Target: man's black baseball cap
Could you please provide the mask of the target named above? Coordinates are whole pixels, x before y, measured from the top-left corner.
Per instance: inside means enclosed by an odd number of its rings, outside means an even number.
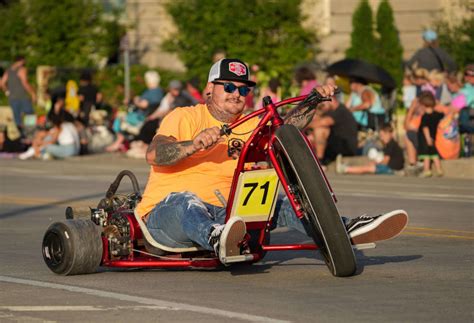
[[[214,63],[209,72],[208,82],[219,81],[234,81],[241,82],[253,87],[257,84],[250,80],[250,76],[249,69],[245,63],[238,59],[224,58]]]

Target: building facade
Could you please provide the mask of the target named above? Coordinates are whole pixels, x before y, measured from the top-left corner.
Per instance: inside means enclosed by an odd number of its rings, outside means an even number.
[[[182,71],[186,70],[184,66],[175,55],[166,52],[161,49],[161,45],[164,39],[168,38],[176,29],[171,18],[167,13],[163,4],[170,0],[127,0],[125,5],[126,19],[131,28],[128,34],[129,38],[132,57],[132,62],[145,64],[152,67],[158,67]],[[330,63],[343,58],[345,51],[350,44],[350,35],[352,28],[352,15],[360,0],[303,0],[301,7],[303,13],[307,18],[302,25],[319,35],[321,52],[316,59],[323,64]],[[441,15],[454,23],[463,16],[473,14],[474,0],[393,0],[389,1],[394,11],[394,17],[396,25],[400,33],[401,42],[404,49],[404,58],[408,58],[423,44],[421,34],[424,29],[431,26],[434,20]],[[369,0],[375,16],[377,8],[381,0]]]

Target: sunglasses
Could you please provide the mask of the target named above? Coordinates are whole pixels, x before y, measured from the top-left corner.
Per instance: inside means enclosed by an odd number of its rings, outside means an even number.
[[[239,94],[244,97],[248,95],[250,93],[251,89],[250,87],[243,85],[245,86],[237,86],[234,84],[230,82],[222,82],[214,81],[213,84],[218,84],[223,85],[224,89],[224,91],[228,93],[232,93],[235,92],[236,89],[238,89]]]

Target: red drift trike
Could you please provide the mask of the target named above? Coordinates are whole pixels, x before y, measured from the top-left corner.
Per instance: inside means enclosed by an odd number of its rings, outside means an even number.
[[[305,136],[294,126],[284,124],[277,109],[289,104],[297,104],[302,107],[316,107],[320,102],[330,100],[313,90],[309,95],[290,98],[274,104],[269,97],[264,98],[264,107],[221,129],[221,135],[229,135],[234,128],[252,118],[261,117],[260,122],[242,148],[233,179],[232,187],[227,201],[221,196],[222,202],[226,204],[227,215],[226,220],[233,216],[240,216],[245,220],[248,234],[241,243],[241,254],[226,259],[226,263],[246,262],[251,263],[261,260],[266,252],[290,250],[319,250],[332,274],[337,277],[352,276],[356,270],[356,262],[352,246],[335,204],[336,199],[326,177]],[[99,266],[125,268],[214,268],[222,265],[214,253],[197,247],[187,248],[171,248],[160,244],[153,239],[142,219],[133,212],[141,197],[138,182],[132,172],[124,170],[116,178],[96,208],[81,210],[66,208],[66,220],[52,224],[45,233],[42,246],[43,257],[47,265],[53,272],[63,275],[85,274],[95,272]],[[303,223],[315,244],[270,244],[270,227],[278,191],[283,191],[287,196],[297,216]],[[133,193],[126,195],[115,194],[124,175],[132,181]]]

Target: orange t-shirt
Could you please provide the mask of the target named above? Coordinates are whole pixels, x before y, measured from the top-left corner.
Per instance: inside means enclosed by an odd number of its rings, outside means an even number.
[[[137,206],[136,212],[142,217],[149,213],[153,208],[169,194],[173,192],[182,192],[186,191],[193,192],[205,202],[215,205],[221,205],[214,192],[217,188],[226,199],[229,194],[233,176],[238,161],[228,156],[228,142],[232,140],[239,140],[246,141],[259,122],[257,117],[246,122],[233,130],[236,134],[222,137],[226,140],[216,145],[212,149],[199,151],[192,155],[171,166],[151,166],[149,178],[141,201]],[[210,114],[206,105],[199,104],[193,107],[177,108],[167,115],[162,122],[157,133],[161,135],[174,137],[178,141],[190,141],[202,130],[216,126],[221,127],[224,123],[217,120]]]

